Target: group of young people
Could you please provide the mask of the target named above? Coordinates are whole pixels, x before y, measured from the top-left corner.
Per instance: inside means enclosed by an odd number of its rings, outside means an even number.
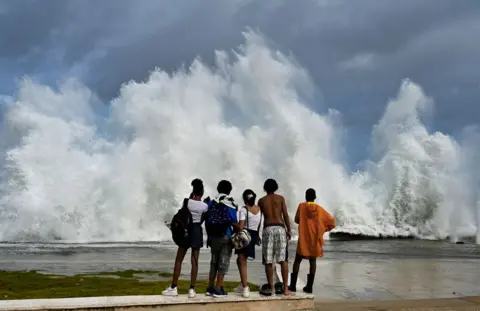
[[[213,200],[208,197],[203,200],[204,186],[200,179],[194,179],[191,184],[193,189],[189,198],[184,200],[183,207],[176,216],[182,211],[187,214],[188,223],[174,218],[171,225],[172,235],[178,246],[171,285],[162,294],[168,296],[178,296],[177,285],[181,271],[181,266],[188,250],[191,249],[191,284],[188,293],[189,299],[196,296],[195,285],[198,272],[198,258],[204,243],[202,224],[205,224],[207,236],[207,247],[211,248],[209,280],[206,296],[221,297],[228,294],[223,287],[224,276],[228,273],[233,249],[237,257],[237,261],[241,282],[235,291],[248,299],[250,292],[247,281],[247,259],[255,260],[255,246],[262,246],[262,261],[264,265],[268,283],[262,289],[260,293],[267,296],[278,294],[289,295],[296,291],[296,284],[301,261],[305,259],[309,259],[310,269],[303,292],[311,293],[316,271],[316,259],[323,256],[323,234],[335,228],[335,220],[324,208],[315,203],[316,195],[314,189],[307,189],[306,194],[306,202],[299,204],[295,217],[295,223],[299,224],[297,249],[289,285],[288,281],[288,243],[291,238],[291,230],[290,221],[284,197],[275,193],[279,188],[275,179],[267,179],[264,184],[265,196],[259,199],[256,205],[256,193],[250,189],[245,190],[242,195],[244,205],[240,207],[231,196],[232,184],[225,179],[218,183],[217,194]],[[273,267],[276,263],[281,264],[282,283],[279,288],[273,283],[274,275]],[[186,227],[184,236],[178,237],[179,227]],[[263,232],[260,238],[261,228]]]

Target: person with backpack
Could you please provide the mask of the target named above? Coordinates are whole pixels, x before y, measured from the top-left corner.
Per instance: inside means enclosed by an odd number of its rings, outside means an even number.
[[[188,292],[188,297],[193,298],[196,296],[195,285],[198,272],[198,262],[200,250],[203,246],[203,231],[202,227],[203,217],[208,208],[207,204],[201,200],[204,193],[204,186],[202,180],[198,179],[194,179],[191,183],[193,189],[189,199],[185,198],[182,207],[174,217],[171,224],[170,228],[172,232],[172,237],[178,248],[175,261],[172,283],[162,294],[166,296],[178,296],[178,290],[177,285],[180,274],[183,261],[187,252],[191,247],[191,281],[190,288]]]
[[[259,207],[256,204],[256,195],[250,188],[244,191],[242,196],[245,206],[239,209],[238,214],[239,223],[237,229],[239,230],[232,239],[234,240],[234,245],[239,244],[234,253],[238,255],[237,260],[237,267],[238,265],[241,280],[241,284],[235,289],[236,292],[241,294],[245,298],[249,298],[250,292],[247,281],[247,259],[255,260],[255,246],[261,243],[259,235],[260,225],[261,227],[262,214]],[[241,236],[242,233],[245,237]]]
[[[228,271],[232,254],[233,246],[230,239],[233,233],[233,225],[237,223],[237,217],[236,213],[238,206],[230,194],[232,190],[232,185],[228,180],[223,180],[218,183],[217,189],[218,195],[208,203],[208,210],[205,216],[205,226],[207,233],[207,247],[211,247],[211,257],[208,287],[206,293],[207,296],[222,297],[227,295],[223,288],[224,277]],[[216,287],[215,283],[216,278]]]
[[[306,202],[299,204],[295,217],[295,223],[299,224],[298,231],[299,234],[298,239],[296,255],[290,280],[289,290],[296,293],[296,284],[301,263],[303,259],[309,260],[310,266],[310,272],[307,276],[307,283],[303,290],[306,293],[312,293],[314,280],[316,271],[316,259],[323,257],[323,247],[324,241],[323,237],[324,233],[333,230],[336,225],[334,217],[329,214],[323,207],[315,203],[316,195],[315,190],[310,188],[305,193]]]

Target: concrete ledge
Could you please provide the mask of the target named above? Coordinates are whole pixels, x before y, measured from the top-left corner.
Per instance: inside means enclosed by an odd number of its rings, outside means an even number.
[[[294,296],[284,297],[286,296],[264,297],[252,292],[249,298],[244,298],[233,293],[229,293],[228,297],[218,298],[208,297],[203,294],[198,294],[196,298],[190,299],[185,295],[180,295],[177,297],[169,297],[149,295],[150,296],[124,296],[79,298],[45,299],[11,300],[0,301],[0,311],[26,311],[65,310],[75,310],[79,311],[88,310],[95,310],[122,311],[127,309],[133,311],[173,310],[180,311],[188,310],[195,307],[195,311],[213,311],[217,310],[242,311],[257,311],[272,310],[279,311],[310,310],[314,310],[314,296],[298,293]]]

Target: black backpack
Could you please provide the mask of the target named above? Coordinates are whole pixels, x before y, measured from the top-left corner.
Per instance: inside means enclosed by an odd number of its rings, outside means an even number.
[[[227,205],[213,201],[212,204],[207,211],[205,215],[205,228],[208,236],[213,237],[223,237],[227,233],[227,229],[231,226],[231,222],[228,210],[229,208]]]
[[[185,248],[189,246],[190,242],[190,230],[193,222],[191,213],[188,208],[188,200],[190,199],[185,198],[182,206],[178,211],[173,217],[171,222],[170,229],[172,233],[172,238],[176,245],[180,247]]]

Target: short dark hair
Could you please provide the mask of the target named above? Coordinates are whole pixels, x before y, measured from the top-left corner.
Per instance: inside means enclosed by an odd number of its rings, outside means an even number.
[[[218,193],[220,193],[228,195],[231,193],[232,189],[232,185],[230,181],[226,180],[222,180],[218,183],[217,188]]]
[[[266,180],[263,187],[265,192],[269,193],[273,193],[279,189],[277,182],[273,179],[270,178]]]
[[[315,201],[316,197],[316,193],[314,189],[310,188],[306,190],[305,197],[307,202],[311,202]]]

